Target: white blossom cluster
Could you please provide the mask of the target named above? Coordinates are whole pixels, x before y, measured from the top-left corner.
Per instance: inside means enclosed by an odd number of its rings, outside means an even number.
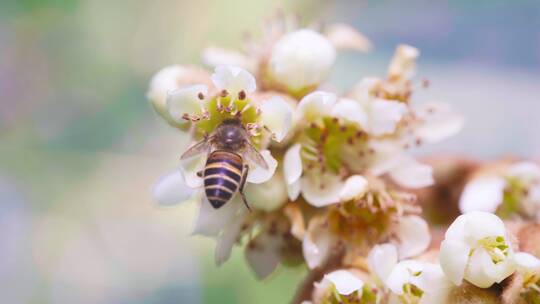
[[[207,154],[181,161],[179,168],[162,177],[153,189],[155,200],[163,206],[194,199],[200,206],[193,233],[215,238],[217,242],[215,256],[217,264],[226,262],[234,245],[244,246],[246,260],[259,278],[266,278],[281,264],[287,266],[305,263],[309,269],[322,269],[328,261],[337,259],[341,268],[329,272],[315,285],[307,303],[450,303],[447,299],[451,289],[466,282],[486,289],[518,271],[526,277],[524,288],[536,288],[540,273],[540,262],[531,254],[515,252],[504,223],[495,215],[477,210],[492,212],[505,201],[505,193],[516,187],[530,189],[519,194],[520,210],[535,217],[539,201],[538,174],[529,164],[516,165],[501,175],[486,177],[472,182],[466,188],[460,205],[464,213],[448,229],[438,252],[438,261],[427,261],[422,258],[431,245],[430,225],[420,216],[421,209],[414,195],[406,191],[431,186],[434,182],[432,168],[410,156],[408,151],[419,145],[438,142],[460,131],[464,120],[447,105],[436,102],[417,103],[412,97],[420,82],[415,80],[418,49],[399,44],[384,76],[361,78],[345,93],[328,90],[325,82],[340,50],[369,51],[370,41],[352,28],[343,24],[330,25],[321,30],[300,27],[287,18],[266,26],[261,40],[246,42],[241,51],[212,47],[204,51],[203,61],[214,69],[212,73],[198,67],[174,65],[160,70],[151,81],[148,97],[156,111],[172,126],[195,142],[210,134],[226,119],[238,118],[268,165],[265,169],[250,161],[245,194],[254,211],[248,212],[238,195],[218,210],[211,207],[204,194],[202,178],[195,174],[204,167]]]

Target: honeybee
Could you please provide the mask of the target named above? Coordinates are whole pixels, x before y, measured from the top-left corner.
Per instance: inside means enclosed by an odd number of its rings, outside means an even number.
[[[185,159],[197,155],[210,152],[207,158],[204,169],[196,174],[204,180],[204,187],[206,196],[211,205],[215,208],[219,208],[231,200],[231,199],[238,190],[246,207],[251,210],[243,191],[249,170],[249,166],[244,160],[244,156],[263,168],[268,170],[268,165],[262,156],[255,147],[251,143],[249,134],[238,119],[230,119],[222,122],[210,136],[206,136],[203,140],[195,144],[184,152],[180,159]]]

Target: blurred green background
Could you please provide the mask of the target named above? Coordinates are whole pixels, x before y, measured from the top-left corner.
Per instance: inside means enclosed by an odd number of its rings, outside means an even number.
[[[246,30],[256,28],[277,9],[297,14],[306,22],[348,21],[373,40],[376,49],[370,54],[345,53],[339,58],[331,79],[343,90],[362,76],[383,75],[396,43],[408,43],[421,48],[420,75],[431,80],[432,87],[417,94],[419,100],[437,100],[451,103],[466,116],[467,126],[460,135],[440,145],[423,149],[419,153],[461,153],[488,159],[507,154],[536,158],[540,154],[540,5],[538,1],[380,1],[224,1],[210,0],[117,1],[7,0],[0,3],[0,303],[288,303],[305,269],[281,269],[265,282],[258,282],[244,262],[241,250],[235,250],[230,261],[218,269],[213,262],[213,240],[189,236],[196,209],[194,204],[158,209],[151,201],[150,188],[159,176],[175,167],[185,142],[154,113],[144,97],[149,79],[160,68],[170,64],[199,63],[200,50],[209,45],[235,47]]]

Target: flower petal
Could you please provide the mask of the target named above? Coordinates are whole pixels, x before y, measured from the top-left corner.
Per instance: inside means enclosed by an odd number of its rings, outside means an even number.
[[[510,271],[494,271],[497,266],[493,263],[489,254],[484,249],[478,249],[473,252],[469,259],[469,263],[465,273],[465,279],[474,285],[481,288],[487,288],[497,282],[501,281],[508,276],[514,271],[514,268],[509,268]],[[501,262],[499,267],[503,266],[505,270],[510,264],[506,262]]]
[[[429,143],[436,143],[441,141],[458,133],[463,128],[464,122],[464,118],[453,110],[448,104],[431,102],[423,105],[415,110],[416,115],[423,121],[415,130],[415,135],[423,141]]]
[[[280,252],[281,246],[281,239],[277,236],[266,233],[260,233],[253,239],[249,243],[245,250],[245,256],[248,263],[259,279],[264,279],[272,273],[281,260],[281,256]]]
[[[368,181],[361,175],[351,175],[346,181],[341,191],[339,196],[341,201],[347,201],[361,196],[365,194],[368,188]]]
[[[396,234],[400,242],[398,247],[400,258],[405,259],[419,254],[425,251],[429,246],[431,239],[429,228],[427,222],[419,216],[412,215],[410,216],[403,216],[399,221],[396,228]]]
[[[464,228],[465,237],[472,243],[487,237],[498,236],[506,237],[506,228],[502,220],[497,216],[491,213],[484,212],[478,211],[474,211],[462,215],[467,219],[465,223]]]
[[[334,47],[338,50],[355,50],[365,52],[369,51],[372,47],[371,43],[368,38],[354,28],[346,24],[340,23],[336,23],[331,25],[325,30],[325,34]]]
[[[539,259],[533,255],[526,252],[518,252],[514,254],[514,259],[518,268],[520,269],[520,271],[531,273],[536,273],[540,272],[540,259]]]
[[[433,175],[433,171],[430,165],[420,163],[410,156],[402,155],[397,162],[395,167],[391,169],[390,174],[393,180],[401,186],[407,188],[413,188],[413,189],[426,187],[432,185],[434,182]]]
[[[252,70],[254,65],[252,60],[242,53],[234,50],[217,47],[209,47],[204,50],[203,55],[203,62],[207,65],[215,67],[223,65],[235,66],[243,68],[247,70]]]
[[[337,118],[342,118],[351,122],[358,124],[361,128],[366,129],[368,128],[368,118],[367,114],[364,109],[359,102],[355,101],[356,100],[342,98],[337,102],[333,108],[332,112],[332,116],[339,117]]]
[[[441,244],[440,248],[439,259],[440,265],[448,279],[456,285],[461,285],[463,278],[465,274],[465,270],[467,266],[469,254],[471,248],[464,243],[459,241],[445,239]]]
[[[339,176],[327,173],[316,173],[304,175],[301,179],[301,190],[303,196],[308,203],[316,207],[321,207],[337,203],[339,202],[343,186],[343,182]]]
[[[167,106],[170,116],[176,121],[183,121],[184,114],[189,114],[191,115],[201,113],[201,109],[203,105],[202,101],[201,101],[198,96],[201,92],[205,97],[208,92],[207,86],[203,85],[192,85],[192,86],[181,88],[170,92],[167,97]]]
[[[255,91],[256,87],[256,83],[255,79],[252,74],[245,70],[239,67],[222,65],[215,68],[214,73],[210,76],[215,86],[220,90],[225,90],[233,96],[237,96],[240,91],[244,91],[246,93],[251,93]]]
[[[531,162],[519,162],[510,166],[507,171],[507,174],[513,177],[518,177],[527,180],[528,182],[533,181],[538,181],[540,178],[540,167],[538,164]]]
[[[288,186],[287,188],[288,196],[291,201],[295,201],[299,196],[301,191],[301,181],[300,179],[289,185]]]
[[[216,246],[215,257],[215,261],[218,266],[222,264],[229,259],[232,249],[238,238],[242,226],[245,221],[237,219],[228,223],[223,229],[221,235],[218,236]]]
[[[259,152],[266,162],[269,167],[266,169],[256,165],[250,165],[250,167],[247,178],[247,182],[251,183],[260,184],[265,182],[269,180],[274,174],[276,170],[278,164],[277,159],[273,158],[269,150],[263,150]]]
[[[302,165],[301,155],[300,153],[302,148],[301,144],[295,144],[290,147],[287,151],[284,156],[284,173],[286,181],[288,185],[292,185],[294,183],[299,180],[303,170]]]
[[[338,293],[346,296],[351,294],[356,291],[362,291],[364,284],[363,280],[358,277],[351,272],[346,270],[336,270],[324,276],[324,279],[329,280],[335,287]],[[359,298],[362,296],[359,294]]]
[[[419,304],[443,304],[448,303],[448,295],[452,288],[452,284],[445,275],[439,264],[425,263],[421,274],[416,281],[416,283],[424,292],[420,301]]]
[[[317,217],[311,219],[308,225],[308,228],[304,237],[302,244],[304,258],[309,268],[312,269],[319,267],[326,259],[329,256],[334,245],[334,239],[331,233],[326,229],[322,225],[324,221],[321,217]]]
[[[397,47],[388,69],[388,74],[389,78],[410,79],[415,74],[416,70],[416,60],[420,53],[419,50],[409,45],[402,44]]]
[[[202,187],[203,183],[203,179],[197,175],[197,172],[203,170],[205,165],[206,159],[206,155],[201,154],[191,158],[183,159],[180,164],[180,168],[185,178],[186,186],[193,188],[198,188]]]
[[[209,76],[207,72],[198,68],[187,66],[173,65],[164,68],[157,72],[152,79],[147,94],[147,96],[156,112],[162,116],[168,122],[176,126],[179,123],[170,116],[167,106],[167,95],[171,92],[182,87],[198,83],[202,83],[205,84],[209,82]]]
[[[298,104],[297,111],[302,119],[304,119],[307,121],[313,121],[321,117],[330,115],[335,104],[337,100],[337,98],[335,94],[330,93],[322,91],[316,91],[305,96]]]
[[[208,236],[218,236],[231,222],[238,222],[237,217],[241,216],[241,214],[245,213],[245,207],[238,196],[236,194],[229,202],[218,209],[213,208],[205,195],[202,201],[193,231],[193,234]]]
[[[293,113],[292,107],[281,98],[275,96],[268,100],[263,102],[260,108],[261,112],[261,120],[264,125],[272,132],[272,137],[275,141],[280,142],[286,136],[292,125]]]
[[[254,184],[250,183],[246,184],[244,191],[247,200],[252,207],[259,210],[272,211],[280,207],[288,201],[287,186],[281,173],[277,172],[271,178],[270,180],[260,184]]]
[[[405,260],[398,263],[393,269],[388,276],[385,283],[389,289],[396,294],[400,295],[404,293],[404,289],[403,286],[408,283],[412,283],[414,274],[422,271],[424,267],[422,262],[411,260]]]
[[[369,119],[370,119],[369,124],[370,124],[369,133],[376,136],[392,133],[395,131],[397,124],[405,114],[407,110],[406,105],[400,102],[381,99],[377,99],[372,102],[370,110]]]
[[[466,213],[472,211],[481,211],[494,213],[503,200],[503,194],[506,183],[503,178],[494,176],[488,176],[484,177],[479,177],[474,179],[467,183],[460,197],[459,206],[461,212]]]
[[[302,241],[305,234],[305,226],[304,217],[300,208],[296,203],[290,203],[292,204],[287,204],[283,210],[284,213],[287,217],[291,225],[291,229],[290,230],[291,234],[299,240]]]
[[[161,177],[157,183],[153,186],[152,192],[154,200],[160,205],[166,206],[175,204],[180,203],[190,198],[193,194],[193,190],[186,185],[183,174],[180,170],[175,170],[166,175]]]
[[[269,60],[268,71],[272,78],[281,84],[293,91],[299,91],[307,87],[317,85],[322,82],[329,72],[335,60],[336,54],[335,50],[327,38],[312,30],[306,29],[301,29],[283,35],[274,45]]]
[[[380,281],[384,282],[398,261],[398,252],[396,246],[390,243],[387,243],[374,246],[369,253],[367,259],[370,271],[375,274]]]

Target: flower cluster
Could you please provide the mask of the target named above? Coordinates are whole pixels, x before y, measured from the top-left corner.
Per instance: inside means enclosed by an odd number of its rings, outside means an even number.
[[[249,145],[257,149],[266,166],[247,155],[244,159],[249,169],[243,193],[253,210],[246,209],[238,192],[219,209],[213,208],[204,193],[204,183],[200,173],[204,168],[210,148],[198,154],[191,153],[181,161],[179,168],[161,178],[152,191],[156,201],[162,205],[170,205],[193,199],[200,205],[194,233],[216,238],[215,260],[219,265],[228,259],[233,245],[243,246],[247,262],[259,278],[266,278],[280,264],[287,266],[305,263],[309,269],[327,271],[304,301],[318,303],[446,303],[452,289],[464,282],[482,288],[497,284],[515,272],[523,273],[523,290],[538,290],[539,266],[534,257],[514,251],[505,225],[497,216],[483,212],[470,212],[458,217],[448,230],[440,248],[429,248],[432,239],[428,224],[421,216],[421,207],[411,190],[431,186],[434,182],[432,166],[417,161],[407,152],[417,146],[440,141],[459,132],[464,120],[446,104],[434,102],[416,103],[412,93],[425,83],[415,80],[418,49],[399,44],[384,76],[362,78],[345,93],[322,89],[339,52],[343,50],[369,51],[370,41],[348,25],[336,24],[317,30],[300,27],[294,20],[283,19],[268,25],[261,40],[248,40],[240,52],[213,47],[204,52],[203,61],[214,69],[213,74],[197,67],[174,65],[159,71],[151,81],[148,96],[156,112],[193,142],[208,139],[225,121],[236,120],[248,136]],[[462,211],[480,210],[493,212],[500,205],[509,205],[530,216],[537,215],[539,169],[527,163],[508,167],[504,173],[474,181],[465,189],[461,204]],[[476,209],[479,195],[488,195]],[[439,262],[432,256],[439,252]],[[243,151],[230,151],[243,156]]]

